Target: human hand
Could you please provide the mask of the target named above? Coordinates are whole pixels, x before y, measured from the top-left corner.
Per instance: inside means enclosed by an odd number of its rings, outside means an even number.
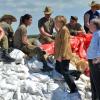
[[[100,63],[100,57],[96,57],[98,58],[93,59],[93,64],[95,64]]]

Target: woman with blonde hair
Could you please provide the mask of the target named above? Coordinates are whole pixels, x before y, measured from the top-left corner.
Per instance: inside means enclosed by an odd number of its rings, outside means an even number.
[[[78,93],[78,90],[74,82],[74,81],[69,72],[69,67],[70,59],[72,55],[72,52],[70,42],[70,34],[68,28],[66,26],[66,22],[67,22],[65,17],[63,16],[56,16],[55,19],[55,28],[58,34],[57,35],[55,41],[55,55],[56,63],[55,70],[64,76],[64,78],[70,89],[70,93]]]

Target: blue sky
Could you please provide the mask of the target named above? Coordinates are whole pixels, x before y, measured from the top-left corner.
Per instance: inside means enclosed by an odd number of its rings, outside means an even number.
[[[12,24],[13,26],[14,32],[17,28],[19,23],[20,16],[21,16],[27,13],[31,14],[33,17],[33,21],[32,25],[28,28],[28,34],[39,34],[38,27],[38,20],[42,17],[44,16],[43,9],[44,11],[45,6],[51,6],[53,8],[53,12],[52,17],[54,17],[58,15],[62,15],[66,16],[66,17],[69,23],[69,20],[71,15],[78,16],[79,20],[79,21],[83,26],[83,16],[86,11],[90,9],[89,4],[90,4],[92,0],[0,0],[0,17],[4,14],[11,14],[15,16],[16,16],[17,20],[18,21]],[[100,2],[100,0],[96,0],[94,1]]]

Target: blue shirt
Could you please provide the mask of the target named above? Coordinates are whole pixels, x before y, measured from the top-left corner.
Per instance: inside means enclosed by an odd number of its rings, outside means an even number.
[[[99,30],[95,32],[94,31],[93,36],[91,42],[87,51],[87,55],[88,59],[93,59],[99,57],[100,57],[100,30]]]

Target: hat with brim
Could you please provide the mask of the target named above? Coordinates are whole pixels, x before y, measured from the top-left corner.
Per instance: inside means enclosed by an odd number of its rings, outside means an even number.
[[[18,20],[12,15],[4,14],[6,15],[3,15],[0,19],[0,21],[4,21],[5,19],[9,19],[13,22],[16,22]]]
[[[78,18],[77,16],[71,16],[72,21],[73,20],[76,20],[77,22]]]
[[[52,14],[53,11],[52,11],[51,7],[46,6],[44,12],[44,14]]]
[[[95,10],[100,10],[100,4],[98,3],[95,2],[97,1],[92,1],[90,5],[90,7],[95,7],[97,9]]]

